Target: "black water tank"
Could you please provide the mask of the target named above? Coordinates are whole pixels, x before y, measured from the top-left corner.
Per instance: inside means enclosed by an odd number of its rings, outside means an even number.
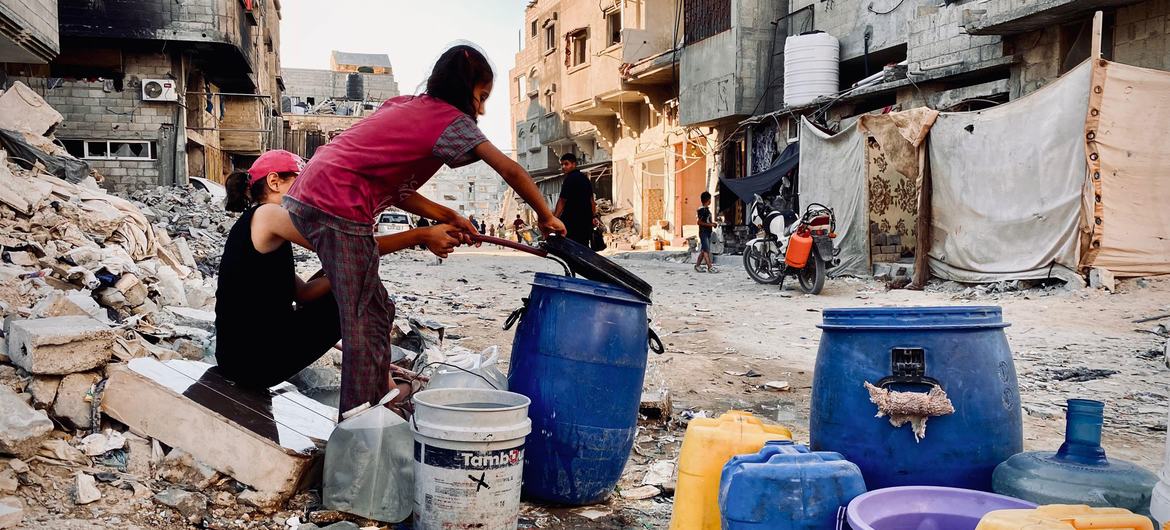
[[[281,96],[281,112],[286,113],[292,113],[292,102],[290,96]]]
[[[349,73],[347,80],[347,99],[354,101],[360,101],[364,99],[364,80],[361,74],[357,73]]]

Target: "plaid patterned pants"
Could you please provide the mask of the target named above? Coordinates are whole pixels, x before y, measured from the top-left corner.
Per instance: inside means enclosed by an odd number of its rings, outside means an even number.
[[[376,402],[389,391],[388,374],[391,358],[390,334],[395,308],[379,278],[379,256],[371,225],[366,225],[332,215],[286,196],[283,204],[290,213],[293,224],[314,247],[328,278],[339,309],[343,351],[341,391],[339,412],[344,412],[367,402]]]

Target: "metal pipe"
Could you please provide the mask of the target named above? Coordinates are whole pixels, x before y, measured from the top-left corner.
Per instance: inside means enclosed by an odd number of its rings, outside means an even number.
[[[963,60],[955,60],[925,67],[919,65],[919,69],[913,72],[912,71],[912,75],[918,75],[924,72],[929,71],[955,66],[963,65],[966,62]]]

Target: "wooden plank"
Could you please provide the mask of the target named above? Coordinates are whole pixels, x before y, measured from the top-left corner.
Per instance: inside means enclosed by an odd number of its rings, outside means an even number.
[[[1096,11],[1093,20],[1091,46],[1091,53],[1090,58],[1095,60],[1102,57],[1103,14],[1103,11]]]
[[[184,360],[160,361],[150,358],[138,358],[125,365],[111,366],[109,380],[102,403],[103,411],[140,434],[153,437],[170,446],[180,448],[206,464],[257,490],[287,496],[295,492],[315,469],[325,442],[333,429],[336,410],[316,402],[298,393],[287,384],[262,392],[243,390],[227,380],[208,364]]]

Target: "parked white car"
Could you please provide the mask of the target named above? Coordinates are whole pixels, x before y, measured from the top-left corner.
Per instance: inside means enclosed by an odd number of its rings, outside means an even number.
[[[410,218],[405,212],[393,210],[382,212],[379,216],[375,228],[376,234],[381,235],[393,234],[403,232],[413,228],[413,224]]]

